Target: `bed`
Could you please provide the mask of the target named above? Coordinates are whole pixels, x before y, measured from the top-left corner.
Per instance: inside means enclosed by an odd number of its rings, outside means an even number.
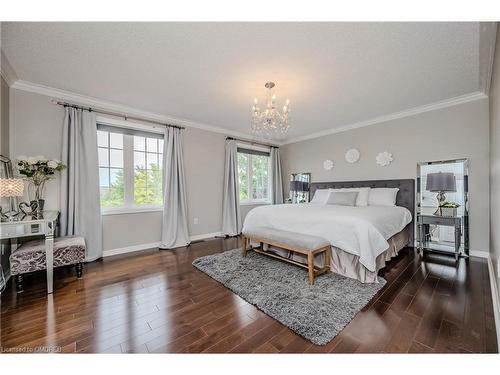
[[[396,206],[392,207],[351,207],[332,205],[320,205],[311,203],[274,205],[257,207],[248,213],[244,222],[244,230],[257,226],[262,226],[323,237],[329,241],[332,247],[331,270],[342,275],[353,278],[365,283],[377,282],[378,271],[384,267],[387,261],[396,256],[401,249],[408,245],[414,245],[414,229],[413,220],[415,205],[415,181],[411,179],[403,180],[384,180],[311,183],[309,196],[313,197],[317,189],[330,189],[367,187],[376,188],[399,188],[396,199]],[[270,248],[266,251],[272,251],[283,257],[292,258],[300,262],[306,262],[299,254],[293,254],[278,248]],[[315,260],[320,267],[324,264],[324,258]]]

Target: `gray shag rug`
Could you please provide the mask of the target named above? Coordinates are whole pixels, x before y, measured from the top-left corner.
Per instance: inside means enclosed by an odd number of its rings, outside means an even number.
[[[193,265],[272,317],[315,344],[320,345],[325,345],[335,337],[371,299],[385,284],[385,280],[379,277],[379,283],[373,284],[364,284],[356,280],[341,276],[330,272],[317,277],[314,285],[309,285],[307,271],[302,268],[251,251],[243,258],[239,249],[234,249],[226,252],[202,257],[195,260]]]

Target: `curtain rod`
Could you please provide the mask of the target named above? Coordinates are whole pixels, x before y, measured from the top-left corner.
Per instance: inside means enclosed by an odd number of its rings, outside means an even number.
[[[171,127],[181,129],[186,129],[181,126],[163,123],[145,118],[127,115],[127,114],[115,112],[101,110],[90,107],[86,107],[66,102],[60,101],[53,101],[53,103],[65,107],[69,107],[77,109],[85,110],[91,112],[99,113],[100,114],[124,118],[126,120],[133,120],[140,121],[163,126],[167,127]]]
[[[250,141],[242,139],[231,137],[227,136],[229,137],[226,137],[226,140],[235,140],[239,142],[245,143],[253,145],[258,145],[270,147],[274,148],[278,148],[280,147],[267,143],[252,141]]]

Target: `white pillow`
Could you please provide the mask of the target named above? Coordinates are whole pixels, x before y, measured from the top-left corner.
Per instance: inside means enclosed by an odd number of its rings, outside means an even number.
[[[396,206],[396,199],[399,188],[372,188],[369,193],[368,205],[373,206]]]
[[[360,193],[356,192],[349,192],[347,191],[341,192],[331,191],[327,201],[327,204],[332,205],[351,206],[355,206],[356,204],[357,195]]]
[[[356,206],[368,206],[368,201],[370,189],[369,187],[363,187],[359,188],[347,188],[335,189],[331,189],[331,191],[350,192],[358,192],[358,194],[356,200]]]
[[[313,198],[310,203],[325,204],[327,203],[328,198],[330,194],[330,189],[317,189],[314,194]]]

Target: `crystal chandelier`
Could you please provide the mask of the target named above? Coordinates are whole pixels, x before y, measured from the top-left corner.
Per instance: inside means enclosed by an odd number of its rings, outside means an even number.
[[[257,97],[254,101],[251,125],[253,133],[262,136],[270,137],[271,138],[286,134],[289,128],[290,113],[289,100],[287,99],[281,111],[276,108],[276,95],[272,92],[275,86],[275,82],[267,82],[264,86],[268,89],[266,101],[266,106],[264,110],[259,109]]]

